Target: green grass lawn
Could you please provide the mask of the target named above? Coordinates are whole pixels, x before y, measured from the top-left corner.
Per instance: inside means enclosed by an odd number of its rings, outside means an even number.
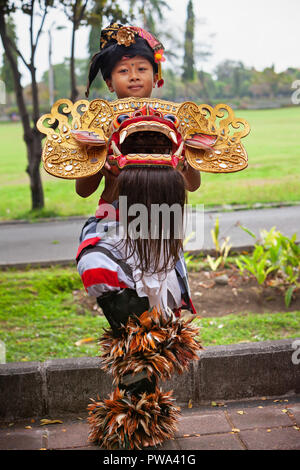
[[[251,133],[243,140],[248,153],[249,165],[247,169],[241,172],[230,174],[216,174],[202,173],[202,185],[196,192],[189,194],[189,202],[193,204],[202,204],[206,207],[225,204],[247,204],[289,201],[300,201],[300,173],[299,169],[300,149],[299,141],[300,131],[300,107],[294,107],[271,110],[248,110],[236,111],[237,116],[245,118],[249,121],[251,128]],[[25,171],[26,167],[26,154],[25,147],[22,137],[23,132],[20,124],[6,123],[0,123],[0,132],[1,149],[0,156],[0,220],[41,216],[57,216],[84,215],[93,214],[101,192],[101,188],[93,195],[86,199],[81,198],[75,194],[74,181],[61,180],[50,176],[42,168],[45,196],[45,209],[39,214],[29,214],[31,205],[28,175]]]
[[[73,291],[83,289],[80,278],[75,269],[58,267],[40,269],[0,271],[0,340],[6,344],[6,362],[25,361],[44,361],[49,359],[86,356],[93,357],[99,355],[97,341],[104,327],[108,326],[106,319],[89,310],[81,308],[74,300]],[[242,342],[249,342],[299,337],[300,311],[295,312],[255,314],[250,312],[238,314],[233,314],[221,317],[196,319],[195,323],[200,326],[200,338],[204,346],[232,344]],[[92,338],[93,342],[84,343],[78,346],[74,343],[87,338]]]

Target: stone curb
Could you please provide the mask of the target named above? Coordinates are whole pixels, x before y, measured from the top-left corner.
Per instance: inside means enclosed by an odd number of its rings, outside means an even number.
[[[200,361],[193,364],[187,372],[161,385],[164,390],[173,389],[176,401],[187,404],[190,399],[195,404],[201,404],[217,400],[231,400],[269,396],[285,396],[300,393],[300,366],[297,362],[300,354],[295,351],[295,338],[284,340],[237,344],[226,346],[208,347],[200,353]],[[101,360],[97,358],[82,357],[65,359],[50,360],[43,363],[35,362],[20,362],[0,364],[0,420],[5,421],[31,417],[54,416],[63,413],[79,413],[85,411],[90,398],[97,398],[97,394],[105,399],[112,389],[112,378],[100,369]]]

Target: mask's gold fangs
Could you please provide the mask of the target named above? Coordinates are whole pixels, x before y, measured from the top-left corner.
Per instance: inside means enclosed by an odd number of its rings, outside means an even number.
[[[162,165],[177,168],[182,166],[185,160],[196,170],[214,173],[228,173],[242,170],[247,167],[248,160],[246,151],[240,140],[249,133],[250,127],[245,119],[235,117],[233,110],[227,104],[219,104],[214,107],[206,104],[198,105],[192,102],[177,103],[160,100],[133,98],[126,98],[110,102],[98,99],[92,101],[82,100],[73,103],[67,99],[61,99],[54,104],[50,114],[42,115],[37,124],[38,129],[47,136],[44,146],[42,158],[45,170],[56,177],[72,179],[90,176],[97,173],[107,160],[116,173],[127,165]]]

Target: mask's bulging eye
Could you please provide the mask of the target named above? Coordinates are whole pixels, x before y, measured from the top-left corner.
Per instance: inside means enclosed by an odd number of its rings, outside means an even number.
[[[130,116],[126,114],[121,114],[114,119],[112,124],[114,129],[118,129],[122,123],[123,122],[127,119],[131,117]]]
[[[119,125],[125,120],[129,118],[130,116],[126,114],[122,114],[117,117],[117,121]]]
[[[175,115],[171,114],[166,114],[165,116],[164,114],[164,119],[168,120],[174,123],[174,124],[177,128],[179,124],[179,120],[178,119]]]

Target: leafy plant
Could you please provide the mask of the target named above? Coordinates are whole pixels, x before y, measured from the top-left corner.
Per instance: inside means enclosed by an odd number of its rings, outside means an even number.
[[[189,254],[185,252],[184,254],[184,258],[186,263],[187,268],[188,267],[192,260],[194,256],[192,255],[194,254]],[[193,231],[184,239],[183,243],[183,247],[185,247],[189,241],[191,239],[192,239],[195,234],[195,232]]]
[[[275,287],[279,287],[284,293],[285,303],[288,308],[292,300],[293,293],[300,287],[300,247],[296,242],[296,233],[290,239],[284,235],[273,226],[270,231],[264,230],[260,230],[260,239],[255,243],[252,255],[242,255],[235,261],[241,273],[246,270],[255,276],[259,284],[265,283],[270,286]],[[240,227],[255,239],[255,235],[248,229],[240,225]]]
[[[211,229],[211,234],[212,238],[215,248],[216,253],[216,257],[214,258],[207,254],[206,262],[207,261],[212,271],[216,271],[220,267],[224,267],[226,261],[230,250],[232,246],[229,242],[230,238],[229,236],[225,238],[224,242],[220,245],[219,238],[219,220],[220,219],[216,218],[215,224],[213,229]]]

